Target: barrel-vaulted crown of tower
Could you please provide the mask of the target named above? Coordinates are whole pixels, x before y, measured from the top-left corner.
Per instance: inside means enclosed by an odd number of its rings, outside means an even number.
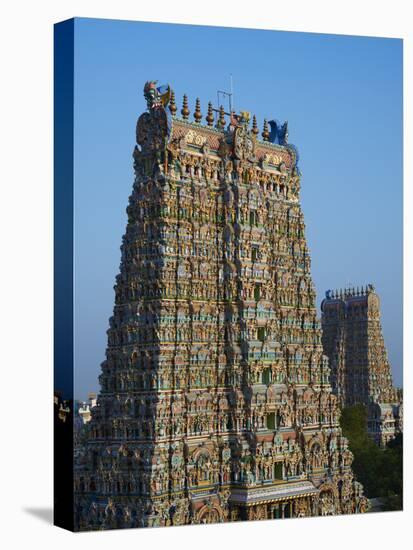
[[[363,300],[367,299],[370,295],[374,294],[377,296],[374,285],[370,283],[365,286],[341,288],[333,290],[327,290],[325,293],[325,299],[322,303],[327,306],[335,301],[339,300],[343,301],[348,302],[355,300]]]
[[[182,109],[179,111],[176,105],[174,92],[169,85],[157,86],[157,81],[149,81],[145,84],[144,93],[148,110],[138,118],[136,136],[140,150],[136,149],[135,156],[146,155],[155,151],[168,150],[171,156],[179,149],[183,149],[212,157],[225,158],[233,162],[236,170],[244,160],[263,173],[267,172],[281,175],[281,192],[293,195],[299,193],[296,180],[299,174],[297,148],[288,142],[288,122],[281,124],[276,120],[265,120],[260,140],[255,114],[251,119],[250,113],[246,111],[226,113],[222,106],[214,110],[209,102],[204,124],[199,97],[196,99],[193,120],[190,119],[190,111],[187,95],[183,97]]]
[[[344,316],[348,318],[354,317],[359,318],[366,317],[380,317],[380,299],[375,289],[374,285],[370,283],[364,286],[358,287],[349,287],[326,291],[325,296],[321,304],[321,311],[325,320],[339,316]]]

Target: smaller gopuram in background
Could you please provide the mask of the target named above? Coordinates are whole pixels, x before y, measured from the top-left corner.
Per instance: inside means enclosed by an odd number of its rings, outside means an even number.
[[[402,391],[393,386],[391,370],[383,337],[380,316],[380,300],[373,285],[369,283],[366,287],[335,290],[328,290],[321,305],[323,334],[322,339],[324,353],[328,356],[331,370],[331,383],[333,391],[337,396],[341,407],[363,404],[367,406],[368,426],[369,434],[379,446],[384,446],[402,430],[403,418]]]

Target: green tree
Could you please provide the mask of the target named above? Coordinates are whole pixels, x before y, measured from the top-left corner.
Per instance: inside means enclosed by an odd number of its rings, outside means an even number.
[[[355,405],[355,406],[343,408],[340,421],[344,436],[348,438],[350,450],[354,453],[353,470],[357,479],[363,484],[365,493],[368,498],[379,498],[383,499],[385,510],[402,510],[403,485],[402,481],[403,465],[403,444],[401,434],[392,440],[385,449],[380,449],[367,434],[367,411],[365,405]]]

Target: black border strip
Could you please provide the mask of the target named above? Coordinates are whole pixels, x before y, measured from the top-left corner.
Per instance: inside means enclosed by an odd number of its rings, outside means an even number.
[[[74,169],[73,165],[74,153],[74,18],[54,25],[54,525],[73,531],[74,526],[73,477],[73,391],[74,382],[73,363],[74,357],[73,346],[74,342],[73,319],[73,240],[74,200],[73,183]],[[68,413],[58,412],[61,407],[70,409]]]

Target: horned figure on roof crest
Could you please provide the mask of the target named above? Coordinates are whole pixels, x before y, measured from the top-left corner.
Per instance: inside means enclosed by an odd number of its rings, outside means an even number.
[[[163,85],[157,87],[156,85],[158,81],[146,81],[144,88],[144,96],[146,100],[147,104],[147,108],[150,110],[160,108],[161,106],[164,107],[168,104],[171,94],[171,90],[169,84]]]
[[[282,124],[278,121],[274,119],[269,121],[270,128],[271,128],[269,140],[271,143],[275,143],[281,145],[286,145],[288,142],[289,133],[288,135],[288,121],[286,121]]]

